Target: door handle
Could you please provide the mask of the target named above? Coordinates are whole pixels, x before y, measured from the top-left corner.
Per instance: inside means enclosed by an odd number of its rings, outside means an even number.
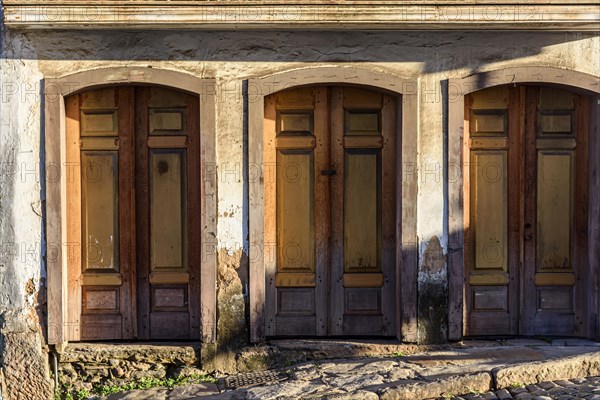
[[[531,234],[525,234],[524,236],[524,240],[529,241],[533,238],[532,237]]]
[[[331,169],[327,170],[323,170],[321,171],[321,175],[329,176],[336,175],[337,171],[334,169]]]

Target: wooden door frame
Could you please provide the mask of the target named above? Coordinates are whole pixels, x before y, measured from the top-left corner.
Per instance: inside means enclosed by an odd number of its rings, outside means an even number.
[[[112,67],[85,71],[60,77],[44,79],[44,121],[46,188],[46,241],[48,317],[48,343],[56,346],[59,352],[69,340],[71,330],[78,329],[67,321],[67,256],[69,249],[66,233],[66,189],[69,167],[66,163],[65,144],[66,123],[65,110],[65,98],[70,95],[87,90],[101,87],[127,85],[155,85],[199,95],[200,135],[200,160],[201,220],[202,224],[201,247],[201,336],[204,342],[214,342],[216,333],[216,244],[214,236],[216,226],[215,84],[215,80],[198,78],[188,74],[175,71],[141,67]]]
[[[328,85],[357,86],[388,93],[397,97],[398,110],[397,114],[401,121],[397,126],[397,153],[402,156],[397,158],[397,170],[396,201],[396,310],[396,337],[407,342],[415,342],[417,330],[416,298],[417,282],[417,251],[416,247],[417,184],[416,167],[417,163],[418,81],[413,79],[405,79],[392,75],[348,67],[307,67],[248,80],[248,94],[249,226],[250,287],[249,291],[250,311],[250,341],[259,342],[265,339],[265,294],[266,296],[264,254],[269,253],[264,247],[264,193],[263,144],[264,100],[266,96],[292,87],[314,85]]]
[[[464,322],[467,314],[464,308],[464,281],[463,182],[463,142],[465,95],[490,87],[509,84],[526,83],[538,85],[558,85],[567,90],[589,96],[590,108],[589,153],[596,156],[589,156],[589,185],[588,243],[589,267],[587,273],[590,278],[588,282],[590,295],[588,302],[588,337],[600,338],[599,322],[597,317],[599,304],[598,275],[597,271],[600,266],[600,245],[597,240],[600,236],[600,156],[600,129],[598,125],[600,121],[600,108],[597,104],[600,87],[597,77],[577,71],[538,66],[509,68],[473,74],[463,78],[449,79],[448,84],[448,196],[447,200],[449,243],[448,255],[449,283],[449,340],[462,340]]]

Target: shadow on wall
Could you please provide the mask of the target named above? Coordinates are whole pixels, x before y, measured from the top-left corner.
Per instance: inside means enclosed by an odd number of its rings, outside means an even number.
[[[96,30],[74,31],[25,31],[5,30],[6,41],[11,44],[1,57],[8,59],[16,59],[48,61],[144,61],[237,62],[308,62],[349,63],[370,62],[419,63],[424,73],[466,68],[476,70],[479,65],[518,59],[540,54],[545,47],[595,37],[595,33],[500,32],[467,32],[445,31],[440,32],[382,31],[323,32],[315,31],[162,31],[104,31]],[[556,58],[555,63],[568,62],[564,59]],[[190,64],[189,69],[196,69],[197,65]]]

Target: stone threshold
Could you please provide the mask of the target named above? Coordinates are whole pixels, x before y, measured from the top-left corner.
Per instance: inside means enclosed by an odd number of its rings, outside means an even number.
[[[428,345],[405,343],[394,340],[381,340],[303,339],[283,339],[271,340],[267,342],[268,346],[282,353],[303,354],[309,359],[313,360],[334,358],[365,357],[400,355],[408,356],[421,353],[455,350],[507,347],[538,347],[542,348],[559,347],[597,347],[600,351],[600,343],[591,340],[574,338],[558,338],[550,339],[526,338],[510,338],[506,339],[466,339],[462,341],[443,344],[434,344]]]
[[[59,355],[59,361],[62,363],[85,362],[94,362],[98,363],[107,362],[112,359],[121,359],[139,362],[154,363],[158,362],[188,365],[194,365],[200,363],[200,358],[201,342],[150,342],[130,343],[108,342],[78,342],[76,343],[69,343]]]

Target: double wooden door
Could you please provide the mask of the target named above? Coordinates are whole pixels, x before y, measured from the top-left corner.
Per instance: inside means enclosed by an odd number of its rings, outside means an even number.
[[[367,335],[390,336],[395,334],[395,308],[396,134],[396,101],[394,97],[358,88],[321,86],[286,90],[265,98],[264,143],[264,211],[267,336],[308,336]]]
[[[200,335],[199,307],[200,299],[200,234],[199,130],[198,97],[158,87],[139,87],[127,86],[92,90],[71,96],[66,101],[66,148],[68,172],[66,217],[69,248],[68,271],[68,340],[151,339],[198,339]]]
[[[466,97],[464,154],[468,156],[465,176],[465,288],[467,315],[465,330],[468,335],[552,335],[587,336],[587,302],[586,295],[588,200],[588,100],[577,95],[554,87],[523,86],[489,88]]]

